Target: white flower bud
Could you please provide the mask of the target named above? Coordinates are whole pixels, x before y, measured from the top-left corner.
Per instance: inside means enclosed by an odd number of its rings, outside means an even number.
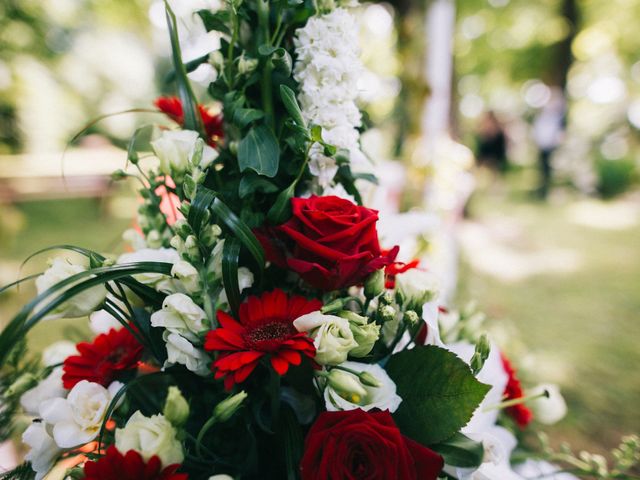
[[[553,384],[541,384],[527,394],[530,395],[542,394],[546,391],[546,395],[536,398],[531,400],[528,404],[532,411],[536,420],[546,425],[551,425],[564,418],[567,412],[567,405],[557,385]]]
[[[163,410],[163,414],[167,420],[169,420],[174,426],[179,427],[185,424],[190,414],[189,404],[184,397],[178,387],[174,386],[169,386],[168,393]]]

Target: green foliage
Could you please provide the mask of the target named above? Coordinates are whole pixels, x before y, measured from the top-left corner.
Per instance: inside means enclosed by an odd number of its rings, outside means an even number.
[[[474,441],[462,434],[458,432],[451,437],[430,447],[431,448],[442,455],[447,465],[451,465],[463,468],[471,468],[479,466],[483,462],[484,450],[482,443]]]
[[[473,413],[491,387],[479,382],[472,374],[467,364],[453,353],[435,346],[420,346],[392,355],[386,367],[389,375],[396,384],[398,393],[404,400],[393,416],[404,434],[425,445],[431,445],[448,439],[468,423]]]
[[[618,159],[614,160],[600,159],[596,163],[596,167],[598,179],[598,183],[597,187],[600,194],[605,198],[611,198],[621,194],[628,190],[637,179],[636,167],[634,161],[629,159]]]
[[[251,168],[257,173],[269,177],[274,177],[278,170],[280,151],[278,143],[272,131],[265,125],[259,125],[251,128],[247,134],[240,142],[238,148],[238,162],[241,172]]]

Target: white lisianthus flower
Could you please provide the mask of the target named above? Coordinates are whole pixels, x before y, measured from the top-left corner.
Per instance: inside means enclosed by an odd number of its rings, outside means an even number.
[[[92,313],[89,317],[89,326],[92,331],[96,334],[101,334],[109,332],[112,329],[118,329],[122,327],[122,325],[115,317],[105,310],[99,310]]]
[[[72,318],[86,316],[96,309],[103,301],[107,293],[106,289],[102,284],[88,289],[74,296],[56,308],[45,317],[46,319],[67,318]],[[56,258],[50,261],[50,267],[41,275],[35,281],[38,294],[41,294],[58,283],[72,276],[87,270],[84,265],[74,264],[63,258]],[[63,290],[56,292],[56,296],[70,288],[70,286],[66,286]]]
[[[151,142],[151,145],[156,155],[160,161],[160,168],[162,172],[168,175],[175,175],[179,176],[190,170],[189,162],[194,150],[195,145],[199,136],[197,132],[189,130],[163,130],[162,136]],[[218,154],[216,150],[205,144],[203,151],[202,159],[200,164],[200,168],[205,169],[217,158]]]
[[[30,451],[25,455],[25,460],[31,463],[31,467],[36,474],[35,479],[42,480],[54,465],[56,460],[62,451],[56,444],[52,437],[47,430],[45,424],[41,422],[34,422],[25,430],[22,436],[22,442],[30,447]]]
[[[171,248],[164,248],[154,249],[147,248],[123,254],[116,260],[118,264],[138,262],[157,262],[168,263],[173,265],[177,263],[181,260],[177,251]],[[132,275],[134,279],[159,291],[171,293],[176,290],[174,280],[170,277],[161,273],[149,272]]]
[[[181,442],[177,439],[177,432],[171,423],[162,415],[154,415],[146,418],[140,411],[136,411],[129,419],[124,428],[115,430],[115,444],[117,449],[122,452],[133,450],[137,451],[146,461],[154,456],[158,456],[164,466],[180,463],[184,460],[184,455]]]
[[[57,398],[64,398],[67,392],[63,385],[62,379],[63,371],[62,367],[57,367],[52,370],[50,374],[33,388],[23,393],[20,399],[21,405],[27,414],[35,416],[40,415],[41,406],[45,404],[46,401]]]
[[[438,277],[430,272],[418,269],[411,269],[403,273],[396,275],[395,282],[395,289],[400,298],[404,309],[410,309],[417,310],[421,308],[423,304],[437,299],[440,291],[440,283]]]
[[[107,389],[96,383],[82,380],[73,387],[66,398],[57,398],[44,402],[39,410],[44,421],[53,426],[53,437],[57,445],[62,448],[70,448],[82,445],[96,438],[98,434],[110,403],[113,398],[122,385],[120,382],[113,382]]]
[[[349,326],[349,322],[345,319],[334,315],[324,315],[319,311],[315,311],[301,316],[293,322],[295,328],[300,332],[307,332],[314,341],[316,352],[315,361],[322,365],[338,365],[346,361],[348,355],[351,350],[358,347],[358,343],[355,340]]]
[[[540,384],[528,393],[528,395],[539,395],[546,391],[548,396],[541,396],[530,401],[528,404],[532,411],[536,420],[546,425],[552,425],[563,419],[567,412],[567,405],[557,385],[553,384]]]
[[[376,364],[368,364],[346,361],[339,366],[360,373],[365,372],[375,379],[378,386],[368,385],[360,381],[357,375],[340,369],[332,369],[329,380],[324,391],[325,406],[328,411],[334,411],[360,409],[367,411],[376,408],[382,410],[388,410],[392,413],[396,411],[402,401],[401,397],[397,395],[395,384],[382,367]],[[342,376],[337,383],[331,380],[331,375],[338,375]],[[341,389],[340,380],[347,382]]]
[[[187,339],[176,333],[172,333],[168,330],[163,333],[163,338],[166,343],[168,357],[165,363],[165,367],[176,364],[182,364],[189,370],[199,375],[205,376],[211,373],[209,367],[211,360],[207,354],[202,350],[196,347]]]
[[[181,292],[167,296],[163,301],[162,310],[156,312],[151,315],[150,322],[153,327],[165,327],[169,332],[178,334],[192,342],[199,342],[199,334],[203,333],[209,329],[205,311],[196,304],[191,298]]]
[[[65,340],[55,342],[46,348],[45,349],[42,354],[42,361],[45,366],[50,367],[62,363],[69,356],[78,354],[75,343]]]
[[[198,270],[190,263],[184,260],[181,260],[174,264],[171,271],[171,275],[179,281],[187,293],[198,293],[201,289],[200,278]]]

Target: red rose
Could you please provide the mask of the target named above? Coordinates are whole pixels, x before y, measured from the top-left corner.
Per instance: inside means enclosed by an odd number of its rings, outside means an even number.
[[[443,458],[435,452],[402,435],[388,411],[366,412],[359,409],[348,411],[324,412],[319,416],[306,437],[304,455],[301,462],[301,470],[302,480],[349,480],[353,479],[384,480],[435,480],[444,465]]]
[[[384,267],[392,262],[397,254],[397,246],[385,254],[381,253],[376,226],[378,216],[377,211],[356,205],[350,201],[334,196],[312,196],[308,198],[295,198],[291,200],[293,215],[289,221],[279,226],[256,232],[265,250],[267,259],[279,266],[296,272],[308,283],[316,288],[327,291],[351,286],[360,283],[372,272]]]

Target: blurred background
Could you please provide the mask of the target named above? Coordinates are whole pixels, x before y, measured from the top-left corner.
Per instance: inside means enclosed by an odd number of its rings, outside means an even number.
[[[496,336],[511,333],[505,348],[533,381],[545,380],[560,383],[570,406],[569,417],[551,429],[555,444],[569,439],[575,446],[601,452],[617,444],[619,435],[640,429],[640,348],[640,247],[640,37],[637,33],[640,7],[638,0],[397,0],[393,3],[365,4],[361,8],[363,55],[370,72],[362,77],[361,101],[373,128],[363,136],[364,147],[374,161],[392,173],[404,164],[398,203],[403,210],[420,207],[438,215],[450,234],[438,240],[425,234],[425,241],[436,251],[440,241],[453,245],[459,260],[453,296],[461,306],[472,299],[489,315]],[[20,267],[29,255],[49,245],[69,243],[104,251],[119,251],[122,231],[131,225],[136,206],[134,188],[110,182],[110,172],[124,166],[126,144],[136,127],[162,118],[152,112],[154,98],[172,88],[164,79],[169,69],[168,46],[162,2],[155,0],[2,0],[0,10],[0,285],[42,269],[46,254]],[[183,0],[172,3],[179,17],[185,61],[217,49],[219,38],[206,34],[191,13],[200,8],[216,8],[217,0]],[[34,291],[27,287],[0,297],[0,324],[6,321]],[[81,335],[62,321],[59,330],[36,328],[31,339],[37,349],[65,335]],[[201,97],[216,72],[206,64],[190,75]]]

